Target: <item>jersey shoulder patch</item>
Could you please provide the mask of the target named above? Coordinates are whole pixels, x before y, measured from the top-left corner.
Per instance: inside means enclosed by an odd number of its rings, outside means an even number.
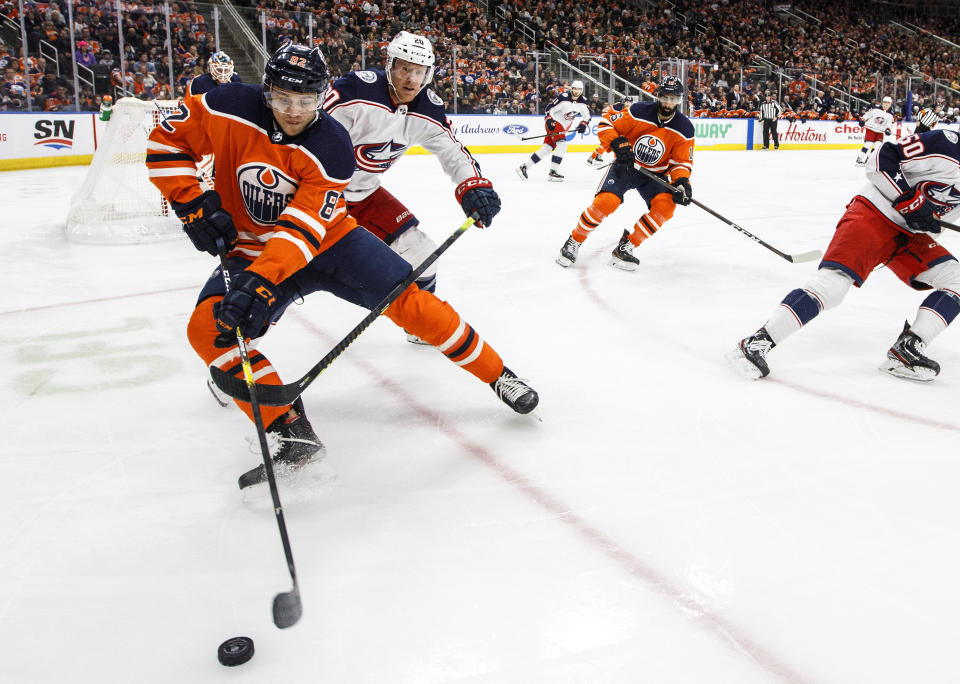
[[[443,100],[431,89],[427,87],[427,97],[431,103],[437,106],[444,106]]]
[[[205,93],[203,98],[208,109],[214,112],[241,118],[254,124],[266,130],[269,124],[268,113],[263,104],[260,85],[255,86],[238,82],[221,84]]]
[[[301,144],[304,149],[318,159],[328,177],[343,180],[349,180],[353,175],[355,168],[355,161],[352,142],[348,133],[344,126],[326,112],[320,112],[319,118],[310,129],[308,134]]]
[[[339,78],[333,83],[332,88],[339,94],[339,98],[334,102],[333,106],[340,105],[355,100],[365,100],[389,106],[389,97],[385,72],[379,70],[352,71]]]

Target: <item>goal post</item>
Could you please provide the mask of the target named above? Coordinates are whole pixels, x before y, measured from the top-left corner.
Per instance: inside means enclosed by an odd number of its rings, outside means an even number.
[[[181,223],[157,188],[150,182],[145,164],[147,139],[150,132],[165,116],[178,110],[179,101],[144,101],[129,97],[120,99],[115,103],[110,119],[105,123],[102,143],[98,146],[83,182],[73,196],[66,224],[66,237],[75,242],[98,244],[130,244],[152,242],[183,237]],[[212,188],[212,179],[200,175]]]

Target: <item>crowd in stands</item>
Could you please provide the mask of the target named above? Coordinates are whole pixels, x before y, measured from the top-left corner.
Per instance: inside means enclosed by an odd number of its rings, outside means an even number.
[[[772,0],[676,0],[658,6],[619,0],[600,3],[578,0],[493,0],[485,4],[467,0],[249,0],[241,9],[258,35],[262,16],[270,52],[286,40],[313,41],[323,49],[333,75],[383,65],[385,44],[401,29],[426,34],[434,44],[438,61],[433,87],[457,113],[540,113],[566,82],[553,68],[551,54],[580,67],[593,62],[612,69],[617,78],[652,93],[669,60],[688,60],[688,111],[695,116],[730,117],[754,116],[767,92],[783,103],[786,117],[852,119],[884,95],[892,95],[905,118],[908,81],[916,107],[942,101],[944,118],[960,118],[960,49],[935,37],[960,40],[960,20],[955,17],[905,17],[929,30],[921,33],[890,21],[897,11],[860,0],[825,3],[801,0],[790,3],[791,15],[778,10]],[[29,59],[20,58],[18,36],[8,27],[0,29],[1,109],[24,109],[29,89],[33,110],[74,110],[73,61],[81,66],[80,109],[96,110],[104,94],[163,99],[180,97],[191,77],[204,70],[207,59],[216,49],[209,5],[170,2],[173,64],[167,56],[164,4],[158,0],[125,1],[119,27],[114,0],[77,0],[74,4],[74,50],[64,9],[58,2],[24,2]],[[594,91],[588,78],[587,91],[592,111],[599,113],[610,95]],[[19,3],[2,0],[0,14],[19,24]],[[610,72],[593,72],[604,85]]]

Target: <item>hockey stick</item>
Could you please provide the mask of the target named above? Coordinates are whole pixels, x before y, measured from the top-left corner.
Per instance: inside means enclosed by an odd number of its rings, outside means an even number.
[[[935,219],[938,224],[943,228],[955,231],[960,232],[960,225],[958,225],[938,219]]]
[[[570,125],[561,131],[557,131],[552,133],[546,133],[541,135],[529,136],[520,138],[521,141],[540,139],[551,136],[569,132],[572,129],[573,123],[572,120]]]
[[[787,261],[794,263],[799,263],[813,261],[819,259],[823,253],[819,250],[815,250],[798,254],[789,254],[779,250],[748,231],[695,199],[691,198],[690,202],[743,234],[750,239],[771,251]],[[676,188],[658,175],[635,164],[634,168],[672,192]]]
[[[248,395],[261,450],[265,470],[281,539],[293,587],[292,591],[276,594],[273,603],[273,621],[278,628],[284,629],[296,624],[302,614],[302,606],[291,547],[288,536],[271,458],[264,428],[252,370],[243,334],[238,326],[236,330],[237,346],[240,357]],[[218,240],[222,273],[227,292],[231,287],[231,279],[226,260],[224,247],[222,241]]]
[[[292,404],[313,381],[387,308],[469,228],[475,223],[476,219],[472,216],[461,225],[414,270],[379,303],[332,349],[300,379],[291,383],[280,385],[256,385],[256,394],[261,404],[272,406],[283,406]],[[245,401],[251,401],[253,385],[214,366],[210,366],[210,371],[213,381],[220,389],[231,397]]]

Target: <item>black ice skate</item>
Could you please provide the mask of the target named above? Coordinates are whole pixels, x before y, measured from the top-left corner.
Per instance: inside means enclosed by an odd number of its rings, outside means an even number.
[[[752,379],[759,379],[768,375],[770,371],[764,356],[776,346],[764,327],[762,327],[754,334],[741,340],[735,349],[727,354],[727,359],[735,369]]]
[[[302,401],[298,398],[293,407],[297,417],[291,420],[288,413],[274,420],[266,430],[267,442],[272,459],[276,476],[280,478],[293,473],[309,463],[321,460],[325,455],[325,447],[315,433],[304,413]],[[238,483],[240,490],[267,481],[265,466],[261,464],[240,476]]]
[[[609,265],[623,270],[632,271],[639,269],[639,260],[633,256],[633,244],[629,241],[628,233],[625,229],[617,247],[613,250]]]
[[[499,378],[490,384],[491,387],[502,401],[519,414],[527,414],[533,411],[538,404],[539,400],[538,394],[523,380],[519,378],[508,368],[504,366],[503,370]]]
[[[564,176],[555,170],[551,169],[548,175],[548,180],[555,182],[561,182],[564,180],[565,176]]]
[[[527,164],[525,163],[519,166],[516,170],[517,174],[524,180],[528,180],[528,173]]]
[[[919,337],[909,329],[909,323],[905,323],[904,329],[894,344],[887,352],[887,360],[879,369],[897,377],[924,382],[932,381],[940,372],[940,367],[938,363],[924,355],[925,344]]]
[[[577,259],[579,250],[581,243],[578,242],[570,235],[561,249],[560,254],[555,261],[564,268],[568,267],[575,263]]]
[[[591,166],[598,165],[602,164],[602,158],[591,154],[586,161],[587,164]]]

